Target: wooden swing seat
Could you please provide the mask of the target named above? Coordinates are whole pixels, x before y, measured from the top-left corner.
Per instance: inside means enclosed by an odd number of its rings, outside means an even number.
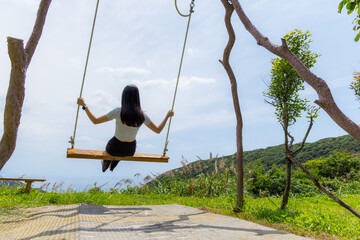
[[[71,158],[92,159],[110,160],[125,161],[129,161],[150,162],[157,162],[168,163],[169,156],[165,155],[166,156],[153,154],[136,153],[132,156],[124,157],[119,157],[113,156],[109,154],[105,151],[96,150],[92,150],[74,149],[68,148],[67,151],[67,158]]]

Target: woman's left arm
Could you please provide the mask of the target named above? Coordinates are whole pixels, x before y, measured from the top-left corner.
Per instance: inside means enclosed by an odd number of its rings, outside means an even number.
[[[86,113],[89,118],[93,123],[94,124],[98,124],[103,123],[109,121],[109,119],[104,115],[99,117],[95,117],[91,111],[90,111],[83,98],[78,98],[77,103],[79,105],[83,107]]]
[[[151,122],[147,125],[146,126],[153,131],[158,134],[160,134],[163,129],[164,128],[167,121],[170,117],[174,116],[174,112],[171,110],[170,109],[164,119],[159,126],[157,126],[152,122]]]

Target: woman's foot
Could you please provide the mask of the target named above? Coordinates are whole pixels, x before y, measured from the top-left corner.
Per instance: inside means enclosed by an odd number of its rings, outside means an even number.
[[[113,161],[115,160],[111,161],[110,167],[110,171],[113,171],[116,166],[118,165],[119,161]]]
[[[103,160],[101,161],[102,165],[102,171],[104,172],[108,169],[111,162],[110,160]]]

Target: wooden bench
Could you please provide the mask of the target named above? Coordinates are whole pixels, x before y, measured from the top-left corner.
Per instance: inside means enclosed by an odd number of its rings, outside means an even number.
[[[36,181],[43,182],[47,180],[45,179],[32,179],[16,178],[0,178],[0,180],[9,181],[25,181],[26,183],[25,193],[29,193],[29,190],[30,192],[32,182]]]

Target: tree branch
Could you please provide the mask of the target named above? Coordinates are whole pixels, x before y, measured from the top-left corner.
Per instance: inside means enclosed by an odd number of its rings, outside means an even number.
[[[298,57],[289,50],[284,39],[282,39],[282,45],[280,46],[273,43],[265,36],[254,26],[246,15],[239,2],[239,0],[232,0],[232,3],[237,14],[239,18],[245,27],[249,32],[255,39],[257,43],[265,48],[269,51],[283,58],[290,63],[290,64],[303,80],[307,82],[317,93],[319,99],[314,102],[325,110],[330,117],[343,129],[352,136],[360,143],[360,127],[350,119],[339,109],[334,100],[330,90],[328,86],[324,80],[313,73],[306,67]]]
[[[294,140],[294,137],[289,133],[291,132],[287,131],[287,134],[290,138],[291,139],[289,145],[289,150],[292,148]]]
[[[360,218],[360,213],[358,212],[350,206],[337,197],[330,191],[323,186],[305,167],[292,156],[290,155],[286,156],[297,166],[307,175],[320,190],[326,194],[336,202],[345,208],[352,213],[357,217]]]
[[[45,22],[46,17],[51,1],[52,0],[42,0],[40,3],[39,8],[37,14],[37,16],[32,33],[26,45],[25,50],[25,51],[27,55],[27,64],[28,66],[30,62],[35,51],[37,45],[42,34],[42,32]]]
[[[304,137],[300,147],[296,150],[293,153],[294,156],[300,151],[302,150],[305,144],[305,142],[308,136],[313,125],[313,116],[310,116],[310,122],[306,133]]]

